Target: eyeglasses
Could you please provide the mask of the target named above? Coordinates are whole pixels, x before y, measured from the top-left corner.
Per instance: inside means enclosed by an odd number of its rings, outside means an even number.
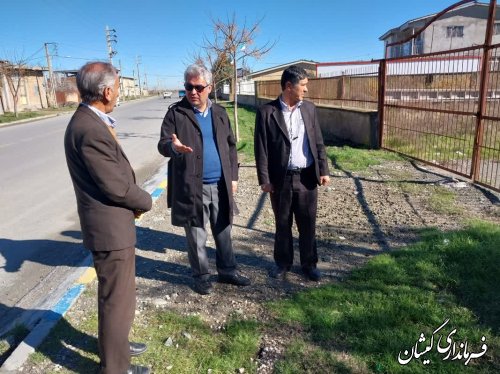
[[[193,85],[189,83],[185,83],[184,86],[185,89],[190,92],[194,89],[199,93],[201,93],[204,89],[210,85],[210,84],[205,85],[207,86],[199,85]]]

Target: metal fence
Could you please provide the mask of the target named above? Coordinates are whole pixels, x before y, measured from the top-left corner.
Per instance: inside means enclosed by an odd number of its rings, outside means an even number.
[[[382,148],[397,152],[469,178],[479,184],[500,192],[500,44],[491,45],[496,2],[491,0],[485,45],[447,51],[373,61],[367,66],[338,71],[325,78],[309,78],[307,99],[318,105],[377,110],[379,114],[379,144]],[[256,81],[257,97],[275,99],[281,92],[280,81]]]
[[[491,45],[491,38],[496,2],[492,0],[484,45],[421,55],[381,60],[379,81],[380,85],[379,108],[380,146],[431,164],[471,179],[476,183],[500,191],[500,63],[500,45]]]

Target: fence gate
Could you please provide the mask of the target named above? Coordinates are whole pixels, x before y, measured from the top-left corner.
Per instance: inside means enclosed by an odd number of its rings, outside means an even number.
[[[380,62],[379,85],[380,144],[382,148],[389,149],[472,179],[476,183],[500,192],[500,44],[491,44],[497,1],[491,0],[484,45],[399,58],[386,58]],[[462,1],[451,6],[435,16],[417,33],[410,38],[387,46],[402,45],[418,37],[425,29],[446,12],[469,1]]]

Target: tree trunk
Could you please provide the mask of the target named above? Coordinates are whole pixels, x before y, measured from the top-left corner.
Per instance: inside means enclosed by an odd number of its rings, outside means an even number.
[[[18,118],[18,97],[16,96],[13,97],[14,101],[13,99],[14,111],[15,117]]]
[[[237,98],[237,71],[236,58],[233,59],[234,63],[234,86],[233,84],[234,90],[234,114],[235,134],[236,142],[239,142],[239,133],[238,118],[238,114],[237,109],[238,111]]]

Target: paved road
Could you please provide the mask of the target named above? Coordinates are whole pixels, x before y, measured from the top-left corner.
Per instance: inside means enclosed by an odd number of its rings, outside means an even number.
[[[64,130],[72,114],[55,117],[0,129],[0,332],[19,310],[29,310],[47,302],[47,296],[72,274],[88,253],[80,244],[80,232],[73,190],[66,166],[63,145]],[[132,165],[141,184],[156,173],[164,163],[163,157],[159,155],[156,149],[161,122],[168,107],[175,99],[154,98],[121,104],[111,115],[117,119],[118,137]]]

